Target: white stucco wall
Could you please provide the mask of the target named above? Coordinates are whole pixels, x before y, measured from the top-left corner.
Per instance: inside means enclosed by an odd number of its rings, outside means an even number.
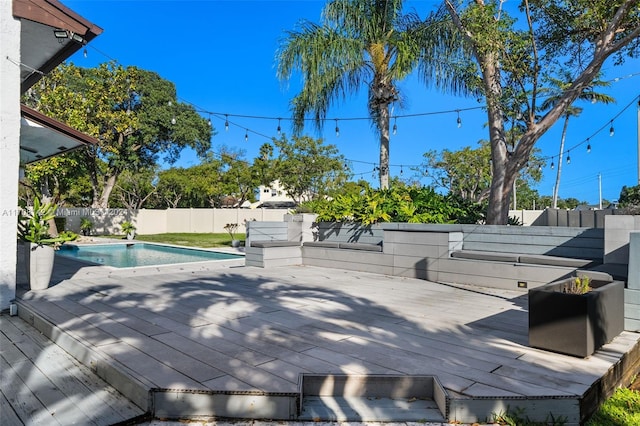
[[[20,21],[13,18],[12,9],[12,1],[0,1],[0,69],[0,310],[8,309],[9,301],[15,297],[16,279],[16,248],[18,183],[19,169],[20,117],[20,67],[11,61],[20,62]]]

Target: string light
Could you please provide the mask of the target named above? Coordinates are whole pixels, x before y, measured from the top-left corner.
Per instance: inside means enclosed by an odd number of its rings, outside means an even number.
[[[403,173],[403,167],[401,164],[400,169],[400,174],[402,177]]]
[[[392,131],[393,135],[396,135],[397,133],[397,125],[396,123],[397,117],[394,117],[394,123]]]
[[[225,115],[225,131],[228,131],[229,129],[228,115],[226,113]]]
[[[212,121],[210,116],[209,115],[208,121],[208,123],[207,121],[209,127],[212,127]]]
[[[248,135],[248,129],[246,129],[245,136],[245,142],[248,141],[249,136]]]
[[[278,118],[278,122],[277,131],[278,136],[282,135],[281,134],[281,118]]]
[[[177,121],[175,117],[176,116],[172,117],[171,122],[172,125],[175,125]]]
[[[340,130],[338,124],[338,119],[335,119],[336,125],[335,129],[336,137],[339,137],[340,135]]]
[[[455,111],[458,115],[457,122],[458,127],[461,127],[462,121],[460,115],[460,111],[463,111],[479,109],[484,109],[484,106],[467,108],[445,111],[428,112],[404,115],[400,115],[400,117],[414,117],[450,113]],[[44,76],[46,74],[41,71],[30,67],[18,61],[15,61],[8,57],[7,60],[14,63],[19,66],[24,67]],[[640,72],[614,78],[609,81],[612,82],[618,82],[624,79],[635,77],[640,75]],[[92,45],[87,46],[89,47],[93,49],[110,60],[115,62],[119,62],[118,60],[113,58]],[[611,125],[610,129],[610,136],[613,136],[613,120],[622,114],[629,106],[627,106],[610,121]],[[273,117],[262,117],[242,115],[231,115],[239,117],[250,118],[275,119]],[[205,110],[196,107],[196,112],[206,113],[216,115],[216,114],[223,115],[221,114]],[[340,118],[346,120],[370,120],[372,117],[360,117],[358,118]],[[229,114],[225,114],[225,130],[228,131],[229,123],[228,118]],[[633,103],[638,102],[638,106],[640,107],[640,97],[635,96]],[[336,117],[336,136],[339,136],[338,120]],[[597,100],[595,94],[592,94],[591,100],[595,103]],[[558,157],[557,155],[542,158],[543,160]],[[591,136],[594,136],[604,129],[602,127]],[[583,141],[570,149],[572,149],[586,142]],[[195,105],[187,100],[181,99],[183,100],[195,107]],[[477,101],[481,102],[483,100],[479,97]],[[554,166],[554,162],[553,161],[551,165],[552,170]],[[396,127],[395,122],[395,115],[394,120],[394,128]],[[570,157],[566,158],[570,163]],[[245,134],[246,138],[248,139],[248,134]],[[171,106],[172,102],[169,102],[169,106]],[[87,45],[85,43],[85,52]],[[172,120],[172,124],[175,118],[175,116]],[[307,120],[314,120],[312,119],[304,119]],[[261,136],[268,137],[266,135]]]
[[[553,161],[552,160],[550,167],[552,170],[553,170],[555,166]]]
[[[613,120],[611,120],[611,126],[609,130],[609,136],[612,137],[614,136],[615,132],[615,130],[613,126]]]
[[[567,161],[566,159],[567,164],[570,164],[571,162],[570,151],[567,151]]]
[[[591,146],[589,142],[589,140],[587,137],[587,153],[590,153],[591,151]]]

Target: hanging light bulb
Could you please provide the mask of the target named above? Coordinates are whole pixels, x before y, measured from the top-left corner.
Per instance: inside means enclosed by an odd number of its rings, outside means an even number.
[[[336,125],[335,129],[336,137],[339,137],[340,135],[340,130],[338,126],[338,119],[335,119]]]
[[[228,115],[225,114],[225,131],[228,131],[229,129]]]
[[[402,176],[403,174],[403,166],[401,165],[400,175]]]
[[[212,121],[210,116],[209,115],[208,121],[208,123],[207,121],[209,127],[212,127]]]
[[[83,57],[86,58],[87,58],[88,54],[86,46],[83,51]]]
[[[393,135],[396,135],[397,134],[397,130],[396,117],[394,117],[394,123],[392,131]]]
[[[248,141],[249,136],[248,135],[248,129],[246,129],[245,134],[245,141]]]
[[[553,171],[554,167],[555,166],[553,161],[552,160],[550,167]]]
[[[613,121],[611,121],[611,126],[609,130],[609,136],[612,137],[614,136],[615,132],[615,130],[613,126]]]
[[[570,154],[568,150],[567,161],[566,159],[567,164],[570,164],[571,162]]]
[[[171,122],[172,125],[175,125],[177,121],[175,117],[176,116],[172,117]]]
[[[591,146],[589,142],[589,139],[587,139],[587,153],[590,153],[591,151]]]
[[[592,94],[591,99],[591,103],[594,104],[597,102],[597,99],[595,94]]]
[[[462,124],[462,119],[461,121],[460,113],[461,112],[457,111],[458,115],[457,120],[457,127],[460,128]]]
[[[282,135],[281,134],[281,128],[280,121],[281,123],[281,118],[278,118],[278,122],[277,131],[278,136]]]

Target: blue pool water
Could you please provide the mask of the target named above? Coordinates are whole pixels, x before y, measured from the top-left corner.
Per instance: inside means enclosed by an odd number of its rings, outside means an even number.
[[[81,246],[70,244],[64,244],[56,253],[57,255],[120,268],[169,264],[228,259],[239,259],[241,255],[186,248],[175,247],[143,243],[130,243],[128,244],[85,245]]]

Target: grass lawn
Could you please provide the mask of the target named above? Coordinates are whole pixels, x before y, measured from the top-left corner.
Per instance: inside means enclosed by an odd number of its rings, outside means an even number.
[[[135,239],[139,241],[143,241],[170,244],[194,247],[206,248],[231,246],[231,236],[227,233],[163,233],[165,234],[142,235],[136,235]],[[241,233],[235,234],[235,238],[243,242],[245,239],[245,234]]]

